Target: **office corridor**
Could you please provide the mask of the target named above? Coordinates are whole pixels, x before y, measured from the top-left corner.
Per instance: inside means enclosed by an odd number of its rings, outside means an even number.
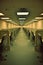
[[[43,0],[0,0],[0,65],[43,65]]]
[[[0,65],[43,65],[41,62],[40,64],[40,59],[37,58],[38,55],[37,52],[36,52],[34,47],[31,42],[28,38],[24,32],[22,28],[21,28],[16,38],[12,44],[14,44],[10,47],[10,51],[3,54],[7,54],[6,60],[1,62],[0,61]]]

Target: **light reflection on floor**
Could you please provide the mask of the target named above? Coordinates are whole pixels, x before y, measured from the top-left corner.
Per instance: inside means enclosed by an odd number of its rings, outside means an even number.
[[[0,65],[43,65],[43,60],[42,62],[43,58],[43,54],[41,53],[36,52],[34,46],[33,46],[31,41],[29,40],[28,39],[23,30],[21,29],[19,33],[18,34],[18,35],[14,41],[12,46],[10,46],[10,51],[3,52],[3,50],[0,54]]]

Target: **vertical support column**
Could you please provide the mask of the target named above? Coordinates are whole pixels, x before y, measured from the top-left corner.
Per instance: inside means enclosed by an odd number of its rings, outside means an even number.
[[[7,31],[7,50],[10,50],[10,42],[9,31]]]
[[[1,29],[1,19],[0,21],[0,31]]]
[[[12,41],[14,41],[14,30],[12,30],[11,33]]]
[[[10,31],[9,32],[10,27],[10,23],[7,22],[7,50],[10,50],[10,35],[9,37]]]

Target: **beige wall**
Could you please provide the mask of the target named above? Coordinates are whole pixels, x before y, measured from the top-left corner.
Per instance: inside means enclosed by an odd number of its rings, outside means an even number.
[[[41,20],[37,22],[34,22],[28,25],[28,28],[37,29],[43,29],[43,20]]]
[[[5,22],[6,21],[0,21],[0,30],[5,29],[10,29],[14,28],[14,24]]]
[[[4,21],[0,21],[0,30],[5,29],[7,29],[7,23]]]
[[[37,22],[37,29],[43,29],[43,20],[41,20]]]
[[[38,30],[43,29],[43,20],[39,20],[41,21],[33,22],[28,25],[27,26],[29,30],[34,32],[34,34],[36,30]]]

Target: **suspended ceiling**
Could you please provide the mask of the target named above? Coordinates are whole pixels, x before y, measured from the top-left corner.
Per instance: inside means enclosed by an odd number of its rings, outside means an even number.
[[[28,19],[23,23],[27,23],[28,22],[37,16],[40,15],[41,12],[43,12],[43,0],[0,0],[0,11],[4,13],[6,17],[7,16],[10,17],[13,21],[19,23],[18,19],[18,15],[17,17],[16,13],[19,9],[20,8],[27,8],[30,13],[30,16],[29,14]]]

